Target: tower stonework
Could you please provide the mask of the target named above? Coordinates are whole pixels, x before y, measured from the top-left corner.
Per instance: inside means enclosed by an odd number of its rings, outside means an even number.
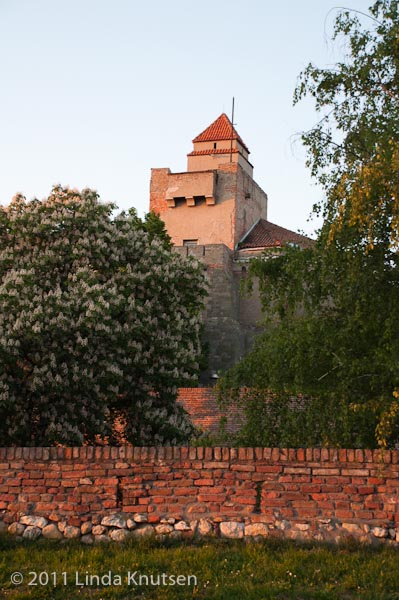
[[[268,247],[280,246],[288,242],[306,245],[309,239],[267,222],[267,195],[253,179],[253,167],[249,160],[249,150],[226,115],[222,115],[193,140],[193,149],[188,155],[187,172],[172,173],[169,168],[154,168],[151,172],[150,197],[150,209],[160,215],[177,251],[185,256],[193,255],[204,264],[209,285],[209,294],[204,313],[205,339],[209,347],[209,372],[205,375],[205,379],[231,367],[250,349],[254,336],[260,332],[261,309],[258,297],[243,298],[240,291],[241,281],[245,274],[248,260]]]

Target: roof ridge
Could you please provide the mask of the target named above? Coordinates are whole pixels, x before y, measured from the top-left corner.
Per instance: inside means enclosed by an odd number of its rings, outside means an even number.
[[[254,223],[238,243],[238,249],[253,248],[261,248],[282,246],[288,243],[297,243],[306,247],[310,246],[314,244],[314,240],[305,235],[298,233],[276,224],[261,217],[256,223]]]
[[[303,237],[307,239],[312,239],[305,235],[296,231],[294,231],[285,227],[272,222],[267,219],[260,218],[260,221],[263,221],[270,225],[271,225],[279,229],[279,230],[283,230],[288,232],[290,233],[294,233],[295,235]]]
[[[210,141],[229,140],[232,138],[239,141],[249,154],[249,150],[238,133],[227,115],[224,112],[205,129],[193,139],[193,143],[205,141]]]
[[[259,217],[237,243],[236,245],[236,249],[238,249],[239,245],[244,242],[247,237],[252,231],[259,223],[260,222],[264,220],[266,220],[260,217]]]

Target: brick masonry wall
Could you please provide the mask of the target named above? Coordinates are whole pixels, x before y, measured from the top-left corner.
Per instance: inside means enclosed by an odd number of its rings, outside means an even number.
[[[367,450],[170,447],[146,448],[122,447],[91,447],[61,448],[0,448],[0,520],[3,528],[9,526],[15,534],[19,527],[34,527],[33,522],[45,524],[49,531],[65,531],[66,526],[86,531],[108,518],[109,534],[115,535],[116,514],[124,523],[130,517],[131,524],[146,522],[146,527],[162,525],[171,533],[174,529],[171,523],[179,522],[181,530],[194,532],[202,522],[202,528],[228,537],[259,536],[279,536],[292,538],[337,539],[350,535],[365,541],[385,540],[395,545],[399,539],[398,528],[399,451],[380,452]]]
[[[149,209],[161,215],[168,210],[165,191],[166,191],[168,179],[170,172],[170,168],[160,168],[151,170],[150,194],[150,204]]]
[[[202,388],[179,388],[178,401],[189,414],[194,425],[206,434],[209,434],[215,438],[220,437],[221,425],[221,420],[223,417],[223,432],[226,434],[234,434],[238,431],[243,419],[242,411],[234,407],[228,407],[223,413],[218,405],[217,394],[213,388],[204,387]]]

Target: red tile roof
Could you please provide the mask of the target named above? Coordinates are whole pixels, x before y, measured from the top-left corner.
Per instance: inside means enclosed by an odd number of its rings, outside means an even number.
[[[314,242],[312,239],[274,224],[264,219],[260,219],[239,243],[238,248],[241,249],[279,247],[289,243],[298,244],[301,248],[310,247]]]
[[[197,150],[193,151],[188,154],[188,156],[205,155],[220,154],[224,154],[237,153],[240,151],[236,148],[227,148],[223,149],[217,149]]]
[[[225,113],[222,113],[214,122],[201,133],[193,139],[193,143],[200,142],[211,141],[230,140],[233,136],[233,139],[238,140],[248,153],[249,151],[242,139],[238,134],[234,127],[232,127],[232,123]]]

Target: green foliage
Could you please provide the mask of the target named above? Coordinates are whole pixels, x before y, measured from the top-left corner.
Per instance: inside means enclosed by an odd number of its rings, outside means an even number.
[[[113,435],[113,426],[116,418],[125,425],[125,439],[137,444],[179,442],[190,437],[192,428],[184,411],[176,405],[177,388],[194,380],[198,372],[200,313],[205,292],[203,272],[196,262],[183,259],[172,251],[170,242],[158,217],[149,214],[143,224],[134,211],[112,218],[113,205],[100,204],[96,193],[90,190],[80,192],[56,186],[47,200],[27,202],[19,195],[8,206],[0,208],[0,434],[3,445],[38,445],[95,443],[98,439]]]
[[[243,425],[235,436],[229,435],[228,443],[236,446],[277,447],[289,448],[308,447],[375,447],[374,429],[376,425],[376,419],[370,411],[364,411],[357,414],[353,411],[346,401],[331,397],[327,394],[313,397],[299,395],[295,396],[282,392],[273,393],[265,389],[248,388],[234,393],[234,405],[241,408]],[[222,408],[233,399],[224,392],[223,397]]]
[[[249,413],[245,436],[250,444],[251,430],[258,440],[264,428],[266,440],[274,440],[277,445],[303,445],[307,444],[373,446],[395,445],[399,439],[399,427],[397,393],[399,386],[399,272],[398,253],[399,231],[399,16],[397,0],[376,1],[371,10],[371,30],[363,29],[357,16],[344,9],[335,20],[334,39],[345,38],[347,53],[345,60],[328,69],[322,69],[309,65],[302,75],[295,96],[295,102],[308,94],[314,97],[317,108],[323,115],[319,123],[301,137],[308,151],[308,165],[325,190],[325,201],[314,210],[323,214],[324,222],[314,247],[302,251],[295,248],[285,248],[279,256],[266,255],[250,264],[250,277],[259,277],[262,300],[267,318],[267,329],[247,358],[227,375],[222,392],[226,397],[229,387],[243,385],[265,390],[262,401],[250,398],[246,409]],[[287,396],[305,395],[305,408],[293,411]],[[264,418],[256,420],[257,410]],[[271,392],[273,400],[266,400]]]
[[[294,95],[295,104],[308,94],[314,99],[316,109],[323,116],[314,128],[302,135],[302,140],[308,152],[308,164],[314,177],[318,179],[326,191],[326,201],[316,209],[322,211],[330,227],[329,235],[333,237],[342,224],[348,223],[357,226],[357,233],[362,235],[368,244],[379,243],[382,236],[396,246],[399,239],[398,151],[399,127],[399,39],[398,31],[399,9],[398,0],[377,0],[370,9],[369,19],[360,16],[356,11],[342,10],[336,19],[333,36],[345,49],[345,59],[330,68],[319,68],[310,63],[303,72]],[[369,30],[361,25],[361,19],[369,26]]]
[[[168,234],[164,223],[156,213],[152,211],[146,214],[143,220],[138,217],[136,209],[132,207],[128,212],[129,218],[135,225],[138,229],[146,232],[150,240],[151,240],[155,237],[163,241],[166,248],[171,249],[172,245],[171,238]]]

